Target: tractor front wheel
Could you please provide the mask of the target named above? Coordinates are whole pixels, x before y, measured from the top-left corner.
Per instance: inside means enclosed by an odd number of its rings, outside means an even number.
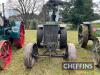
[[[24,31],[24,27],[23,22],[20,27],[20,34],[19,38],[15,39],[13,39],[14,42],[17,47],[18,48],[22,48],[24,44],[24,36],[25,32]]]
[[[5,41],[0,41],[0,69],[6,69],[7,67],[10,63],[12,58],[12,48],[9,42],[4,40]]]
[[[24,54],[24,64],[27,69],[31,69],[32,67],[35,63],[37,59],[38,55],[38,48],[37,44],[29,43],[31,44],[29,44],[25,47]]]

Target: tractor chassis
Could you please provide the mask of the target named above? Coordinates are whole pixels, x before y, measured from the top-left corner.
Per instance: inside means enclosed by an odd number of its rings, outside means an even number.
[[[64,58],[65,56],[66,55],[62,55],[58,54],[60,55],[39,55],[39,57],[48,57],[59,58]]]
[[[32,57],[38,58],[41,57],[47,57],[60,58],[68,58],[68,48],[64,48],[66,49],[64,53],[60,54],[62,53],[58,54],[57,50],[55,50],[49,49],[49,51],[46,47],[45,49],[46,50],[41,53],[38,52],[38,48],[39,49],[37,45],[37,44],[32,45],[35,46],[33,48]],[[43,49],[44,49],[44,48],[43,47]]]

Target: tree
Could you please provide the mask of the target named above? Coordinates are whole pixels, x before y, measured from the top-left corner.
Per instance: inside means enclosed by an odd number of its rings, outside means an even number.
[[[34,19],[34,14],[39,12],[41,9],[43,5],[44,0],[16,0],[16,3],[15,1],[12,3],[13,5],[10,4],[10,7],[14,10],[18,12],[20,12],[18,13],[22,16],[21,17],[26,24],[27,20],[32,19]]]
[[[93,19],[91,18],[94,14],[93,13],[93,8],[92,10],[93,5],[92,0],[70,0],[70,1],[65,3],[64,7],[63,16],[63,21],[66,22],[70,22],[75,26],[73,27],[77,27],[77,25],[78,25],[84,21],[90,21]]]

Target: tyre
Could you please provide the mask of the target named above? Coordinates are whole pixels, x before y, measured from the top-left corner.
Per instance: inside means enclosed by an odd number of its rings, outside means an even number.
[[[23,22],[20,26],[20,33],[18,34],[20,34],[19,38],[15,39],[13,39],[13,41],[16,47],[18,48],[22,48],[24,45],[24,39],[25,39],[24,35],[25,33],[24,29],[24,25]]]
[[[94,59],[96,63],[96,66],[100,68],[100,39],[96,41],[94,47],[94,51],[95,49],[94,54],[95,54]]]
[[[27,45],[24,50],[24,64],[27,69],[31,69],[34,64],[35,64],[37,57],[38,53],[38,49],[36,44],[31,43]]]
[[[89,33],[88,30],[88,26],[84,25],[80,25],[78,31],[78,40],[80,47],[85,48],[87,45],[88,41],[88,37]]]
[[[43,29],[39,28],[37,30],[37,43],[38,47],[43,47],[39,44],[42,42],[43,34]]]
[[[11,62],[12,58],[12,48],[9,42],[7,41],[3,40],[1,41],[0,42],[0,69],[6,69]]]
[[[60,40],[60,48],[66,48],[67,46],[67,36],[66,29],[61,29]]]
[[[77,58],[75,45],[73,43],[69,43],[68,45],[68,49],[69,59],[76,59]]]

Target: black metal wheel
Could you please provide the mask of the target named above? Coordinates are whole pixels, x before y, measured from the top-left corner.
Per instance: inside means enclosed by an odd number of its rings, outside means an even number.
[[[27,69],[31,69],[34,64],[35,64],[38,57],[38,48],[37,44],[36,44],[31,43],[27,45],[24,51],[24,64]]]
[[[61,29],[60,40],[60,48],[66,48],[67,46],[67,36],[66,29]]]
[[[88,34],[89,36],[88,30],[88,26],[84,25],[80,25],[78,31],[78,40],[80,47],[81,47],[85,48],[87,46],[88,40]]]
[[[69,55],[68,49],[68,45],[67,44],[65,51],[63,59],[66,60],[68,59]]]
[[[43,29],[39,28],[37,30],[37,43],[38,47],[43,47],[39,44],[42,42],[43,34]]]

